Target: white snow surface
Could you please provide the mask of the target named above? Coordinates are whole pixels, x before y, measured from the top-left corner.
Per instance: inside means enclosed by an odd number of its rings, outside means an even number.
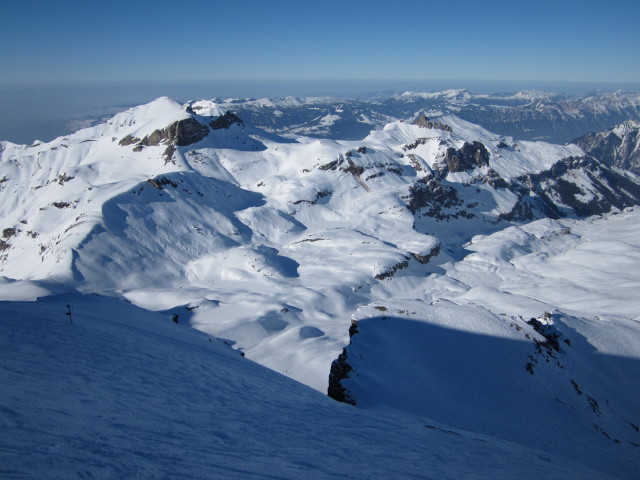
[[[69,479],[73,478],[294,479],[374,478],[505,479],[514,478],[603,479],[608,477],[558,457],[496,438],[460,430],[451,430],[425,419],[419,422],[402,414],[380,414],[338,403],[316,391],[243,358],[221,341],[171,321],[169,315],[150,312],[113,298],[73,294],[49,297],[37,302],[0,302],[0,322],[4,333],[0,338],[0,426],[0,475],[5,478]],[[66,315],[71,306],[71,323]]]
[[[640,418],[640,409],[636,401],[640,384],[639,331],[637,321],[619,318],[578,318],[556,311],[549,320],[551,331],[558,334],[558,351],[544,346],[545,339],[521,317],[495,314],[473,303],[458,304],[445,300],[432,302],[391,299],[360,308],[354,315],[358,330],[347,350],[352,373],[343,383],[358,407],[379,412],[400,411],[422,418],[431,418],[443,424],[493,436],[562,456],[618,478],[634,478],[638,468],[638,430],[634,419]]]
[[[179,148],[167,159],[164,144],[140,149],[118,143],[127,136],[140,138],[191,116],[203,124],[223,114],[232,100],[191,102],[195,115],[173,100],[164,98],[119,114],[104,124],[33,146],[0,143],[0,232],[0,296],[4,329],[1,420],[11,434],[3,436],[1,468],[14,477],[114,476],[216,478],[628,478],[640,468],[632,425],[640,425],[633,399],[640,393],[615,384],[622,364],[633,386],[638,382],[640,315],[635,297],[640,281],[640,212],[635,209],[588,220],[543,220],[511,226],[496,220],[516,203],[512,192],[469,182],[489,167],[450,174],[444,183],[455,187],[471,217],[417,218],[406,208],[411,186],[437,169],[447,148],[478,140],[487,146],[490,167],[506,180],[547,169],[559,159],[582,154],[580,148],[521,141],[499,149],[505,138],[452,116],[437,118],[453,132],[394,122],[359,141],[284,139],[246,124],[213,131],[197,143]],[[545,447],[541,434],[526,434],[545,411],[563,427],[562,403],[572,391],[571,380],[544,368],[530,378],[524,366],[537,334],[523,321],[551,310],[560,328],[579,334],[574,359],[589,386],[598,381],[585,370],[598,355],[621,360],[592,397],[616,412],[593,423],[625,446],[612,450],[581,410],[565,433]],[[352,315],[364,328],[379,321],[381,305],[403,318],[417,312],[419,327],[369,329],[382,348],[364,368],[352,391],[364,399],[356,408],[337,404],[298,382],[325,393],[331,363],[349,342],[348,331]],[[489,354],[483,373],[500,372],[519,383],[505,399],[468,372],[460,375],[458,368],[471,363],[465,344],[480,352],[505,350],[505,363]],[[434,352],[421,352],[420,337],[432,330],[442,336],[448,360],[433,370]],[[501,406],[523,402],[513,420],[500,418]],[[475,397],[493,404],[486,416],[468,401]],[[68,325],[64,316],[67,303],[77,312],[78,321]],[[442,384],[442,397],[429,396],[432,377]],[[377,367],[400,351],[407,351],[386,369]],[[247,355],[243,358],[217,341],[219,337]],[[584,437],[575,448],[563,447],[574,436]],[[522,430],[514,433],[498,425],[510,422]],[[425,361],[436,377],[422,376]],[[522,331],[507,324],[501,314],[513,319]],[[464,98],[465,92],[451,91],[448,96]],[[552,393],[544,394],[548,375]],[[609,367],[597,371],[606,379]],[[620,434],[624,422],[631,433]]]

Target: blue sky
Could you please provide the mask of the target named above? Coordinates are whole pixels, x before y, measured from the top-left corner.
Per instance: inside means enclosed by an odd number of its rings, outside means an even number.
[[[375,80],[403,79],[412,80],[428,79],[575,82],[640,83],[640,2],[628,0],[592,1],[563,0],[527,2],[505,1],[348,1],[264,1],[173,0],[139,1],[24,1],[2,2],[2,27],[0,31],[0,83],[148,81],[160,82],[245,79],[330,80],[362,79]]]

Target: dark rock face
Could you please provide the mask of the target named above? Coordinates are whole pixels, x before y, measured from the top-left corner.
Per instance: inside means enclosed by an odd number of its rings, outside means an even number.
[[[421,172],[425,171],[425,166],[421,164],[421,163],[417,158],[416,156],[412,154],[408,154],[407,157],[409,159],[411,167],[417,172]]]
[[[326,164],[324,164],[318,167],[320,170],[327,171],[329,170],[334,171],[344,162],[344,159],[341,155],[339,158],[333,161]]]
[[[471,143],[465,142],[462,148],[458,150],[452,147],[447,149],[444,160],[447,166],[449,172],[460,172],[477,167],[487,166],[489,162],[489,153],[486,148],[485,145],[477,141]]]
[[[427,143],[428,139],[423,137],[417,139],[413,142],[402,147],[404,151],[406,151],[411,150],[416,148],[420,145],[423,145]]]
[[[375,279],[379,280],[383,280],[392,277],[398,271],[409,267],[409,258],[405,256],[405,260],[402,261],[392,266],[385,271],[379,274],[375,275]]]
[[[444,220],[450,218],[458,218],[458,216],[473,217],[473,214],[468,213],[463,209],[458,209],[454,212],[444,212],[443,209],[452,209],[463,206],[463,202],[459,197],[456,189],[450,185],[444,185],[439,179],[433,178],[428,178],[413,184],[410,188],[410,195],[404,200],[407,200],[407,206],[412,213],[433,217],[439,220]]]
[[[177,188],[178,184],[164,176],[159,176],[161,177],[157,177],[154,179],[148,179],[147,182],[152,186],[157,189],[162,190],[164,185],[165,186],[172,186],[173,188]]]
[[[355,164],[349,157],[348,162],[348,166],[342,169],[343,171],[351,174],[355,176],[359,176],[366,170],[363,166]]]
[[[403,170],[397,163],[390,161],[383,162],[368,160],[364,156],[366,152],[372,151],[362,147],[354,151],[347,151],[344,155],[340,155],[337,159],[331,162],[318,166],[319,170],[327,171],[342,172],[350,174],[366,189],[368,189],[365,182],[372,179],[383,176],[388,173],[391,173],[400,176],[404,174]],[[360,177],[367,171],[365,178]]]
[[[156,130],[142,140],[140,143],[146,146],[154,146],[163,143],[172,143],[178,146],[186,146],[197,142],[203,139],[208,134],[209,130],[207,126],[203,125],[192,117],[176,122],[161,130]]]
[[[580,146],[585,152],[607,165],[625,169],[640,175],[640,123],[631,121],[628,121],[610,129],[595,133],[591,133],[577,139],[573,142]]]
[[[119,143],[120,146],[127,146],[136,143],[140,142],[140,139],[132,136],[133,135],[127,135],[127,136],[120,140]]]
[[[430,129],[439,129],[445,131],[451,132],[452,131],[451,127],[443,123],[436,121],[432,121],[427,118],[424,114],[420,114],[413,122],[413,124],[419,126]]]
[[[2,233],[2,237],[7,240],[0,239],[0,252],[2,252],[9,249],[11,245],[8,241],[8,240],[16,234],[16,229],[14,228],[5,228]],[[7,257],[4,256],[0,256],[0,260]]]
[[[190,117],[183,120],[178,121],[162,129],[157,129],[141,140],[131,135],[125,137],[119,141],[119,145],[124,146],[135,144],[134,151],[139,153],[145,146],[156,146],[162,144],[168,145],[163,154],[166,163],[172,160],[174,154],[177,146],[186,146],[198,142],[208,135],[209,131],[209,127],[200,123],[194,117]]]
[[[412,254],[417,261],[422,264],[426,264],[433,258],[437,256],[440,252],[440,245],[438,244],[432,249],[430,253],[426,255],[422,255],[417,253],[412,253]]]
[[[622,139],[617,135],[611,131],[605,132],[587,134],[585,136],[575,140],[574,143],[578,144],[585,152],[604,162],[604,159],[609,159],[606,163],[613,164],[618,149],[622,143]]]
[[[297,200],[292,202],[293,205],[297,205],[304,204],[313,205],[317,204],[320,200],[324,198],[329,197],[333,194],[333,190],[321,190],[323,191],[318,191],[314,200],[304,200],[306,199]]]
[[[145,146],[156,146],[160,144],[173,144],[179,146],[186,146],[197,142],[203,139],[208,134],[209,130],[207,126],[203,125],[192,117],[178,121],[162,129],[156,130],[141,140],[131,135],[125,137],[119,141],[119,145],[124,146],[137,144],[135,148],[139,151]]]
[[[517,221],[529,221],[534,219],[546,217],[556,219],[565,215],[560,211],[546,194],[532,196],[527,189],[523,188],[518,192],[520,197],[510,212],[498,216],[498,220]]]
[[[546,189],[560,197],[561,202],[573,209],[576,215],[585,216],[606,213],[615,207],[620,209],[637,204],[640,200],[640,186],[637,179],[611,169],[588,157],[571,157],[558,162],[551,170],[551,174],[556,180],[547,184]],[[584,200],[579,197],[586,194],[575,184],[563,178],[558,178],[559,174],[554,175],[554,170],[581,170],[591,182],[592,190],[592,199]]]
[[[224,115],[222,115],[209,123],[210,128],[213,130],[227,129],[231,127],[232,125],[237,124],[244,127],[244,123],[238,116],[231,112],[227,111]]]
[[[168,145],[163,153],[163,157],[165,158],[165,164],[172,160],[176,149],[176,146],[172,143]]]
[[[348,356],[346,347],[335,361],[332,362],[329,378],[329,382],[327,395],[337,401],[347,403],[354,405],[356,404],[355,400],[351,397],[346,389],[341,383],[342,380],[349,378],[349,374],[352,370],[352,368],[348,362]],[[352,320],[352,323],[349,329],[349,333],[350,339],[354,335],[358,333],[356,321]]]
[[[493,169],[489,169],[486,175],[479,177],[479,180],[495,189],[502,188],[508,188],[509,186],[507,182],[501,177]]]

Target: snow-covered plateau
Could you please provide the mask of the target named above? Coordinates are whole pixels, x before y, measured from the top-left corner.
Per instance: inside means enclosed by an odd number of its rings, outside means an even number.
[[[46,143],[21,145],[0,141],[0,426],[0,475],[9,478],[559,478],[633,479],[640,470],[640,319],[637,301],[640,271],[640,178],[571,144],[557,145],[498,135],[449,113],[428,117],[418,111],[414,121],[391,121],[359,141],[276,133],[254,126],[227,101],[205,100],[181,104],[165,97],[118,114],[104,123]],[[255,101],[257,108],[288,109],[309,107],[303,100]],[[338,124],[348,106],[337,112],[319,114],[321,128]],[[469,96],[454,90],[441,97],[466,102]]]

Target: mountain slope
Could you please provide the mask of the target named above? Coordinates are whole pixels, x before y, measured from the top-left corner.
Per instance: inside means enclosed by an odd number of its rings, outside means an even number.
[[[0,400],[0,422],[3,432],[0,442],[0,470],[4,478],[109,478],[118,477],[207,479],[238,478],[326,479],[346,476],[357,480],[378,477],[424,478],[425,474],[454,479],[473,474],[475,478],[537,478],[551,474],[555,478],[607,478],[557,457],[537,453],[501,440],[462,431],[451,432],[411,422],[401,415],[380,416],[348,407],[243,358],[221,342],[173,323],[167,315],[150,313],[118,300],[95,296],[67,295],[36,302],[0,302],[0,320],[4,333],[0,338],[0,384],[3,394]],[[72,323],[64,313],[71,304]]]
[[[409,300],[392,300],[362,308],[353,318],[357,322],[356,331],[340,362],[332,371],[349,370],[347,378],[340,381],[347,399],[363,410],[383,413],[396,410],[421,418],[428,417],[447,425],[487,434],[552,453],[620,478],[633,478],[638,468],[639,434],[636,427],[640,412],[633,400],[640,377],[640,363],[636,356],[640,339],[638,325],[631,322],[609,321],[605,324],[555,313],[551,316],[549,325],[540,320],[542,336],[521,318],[495,315],[477,306],[458,305],[442,300],[431,305]],[[603,338],[597,348],[585,339],[592,336]],[[615,354],[604,352],[604,345],[617,347]]]
[[[546,450],[623,478],[633,478],[638,467],[640,409],[634,399],[640,382],[640,327],[635,303],[640,277],[635,267],[640,260],[639,211],[633,210],[588,222],[542,220],[477,238],[465,247],[471,252],[463,261],[443,266],[443,274],[433,274],[415,290],[410,288],[402,295],[360,307],[352,316],[351,343],[332,365],[329,395],[367,410],[400,410],[419,417],[428,416],[445,424],[495,436]]]

